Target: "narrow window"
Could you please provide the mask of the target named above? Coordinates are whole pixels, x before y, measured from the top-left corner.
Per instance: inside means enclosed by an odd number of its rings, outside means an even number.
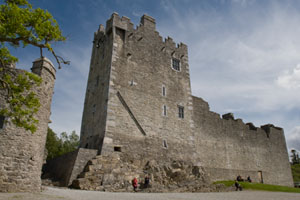
[[[4,126],[5,117],[1,115],[0,116],[0,128],[1,130]]]
[[[96,81],[95,86],[97,87],[99,84],[99,74],[96,78]]]
[[[172,59],[172,68],[177,71],[180,71],[180,60],[173,58]]]
[[[165,140],[163,140],[163,146],[164,148],[168,148],[167,141]]]
[[[167,114],[167,108],[165,104],[163,107],[163,115],[166,116]]]
[[[179,113],[179,118],[184,118],[184,107],[182,106],[178,106],[178,112],[179,110],[178,115]]]
[[[92,110],[93,116],[95,114],[96,108],[96,104],[94,104]]]
[[[162,86],[162,96],[166,96],[166,90],[165,86]]]

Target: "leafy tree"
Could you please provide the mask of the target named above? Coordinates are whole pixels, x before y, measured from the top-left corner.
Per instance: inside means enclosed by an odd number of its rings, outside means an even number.
[[[294,149],[292,149],[291,152],[292,156],[291,154],[292,162],[293,166],[295,164],[300,164],[300,160],[298,152]]]
[[[56,134],[52,129],[48,127],[48,130],[46,144],[46,148],[48,152],[47,159],[51,159],[59,155],[59,150],[61,146],[61,142],[59,138],[58,138]]]
[[[47,136],[46,147],[48,151],[48,153],[47,160],[52,159],[58,156],[63,155],[69,152],[71,152],[77,149],[79,145],[79,137],[74,130],[69,136],[66,132],[61,133],[59,138],[57,135],[51,128],[48,128],[48,132]]]
[[[0,95],[4,96],[8,106],[4,107],[0,105],[0,115],[8,116],[16,126],[22,127],[32,132],[35,132],[38,120],[33,116],[38,110],[40,105],[39,101],[34,92],[30,92],[30,90],[33,86],[41,83],[41,79],[37,76],[28,72],[24,74],[17,73],[10,66],[17,62],[17,58],[10,54],[8,47],[9,46],[16,48],[31,45],[40,48],[41,57],[43,57],[43,49],[50,51],[56,60],[60,69],[61,63],[70,64],[61,57],[57,56],[50,43],[66,40],[53,16],[49,12],[39,8],[35,9],[29,4],[27,0],[0,0],[0,82]]]

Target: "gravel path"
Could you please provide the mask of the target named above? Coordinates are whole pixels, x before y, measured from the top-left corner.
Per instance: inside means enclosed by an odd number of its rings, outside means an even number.
[[[57,188],[47,187],[43,192],[34,194],[30,193],[0,193],[0,200],[62,200],[131,200],[135,199],[142,200],[300,200],[300,194],[298,193],[267,192],[253,191],[232,192],[218,193],[116,193],[104,192],[92,191],[74,190]]]

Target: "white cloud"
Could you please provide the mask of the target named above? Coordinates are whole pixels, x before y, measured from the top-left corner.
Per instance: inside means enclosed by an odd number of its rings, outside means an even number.
[[[212,110],[222,114],[229,111],[235,112],[236,116],[248,121],[254,122],[258,125],[268,123],[284,127],[287,138],[295,133],[289,128],[299,125],[300,97],[300,67],[290,70],[289,66],[296,66],[300,60],[300,28],[298,24],[300,20],[300,14],[295,6],[274,1],[266,3],[262,6],[254,1],[248,2],[242,0],[233,2],[232,6],[227,10],[218,10],[214,7],[206,6],[189,8],[188,12],[179,12],[179,8],[171,1],[164,1],[163,6],[168,16],[158,22],[158,31],[165,35],[170,35],[178,42],[188,43],[192,90],[194,95],[202,97],[209,103]]]
[[[277,81],[276,81],[279,86],[288,89],[295,89],[300,88],[300,64],[299,64],[291,71],[284,71],[283,74],[278,77]]]
[[[300,126],[296,126],[287,137],[286,139],[288,144],[289,149],[293,149],[300,150]]]

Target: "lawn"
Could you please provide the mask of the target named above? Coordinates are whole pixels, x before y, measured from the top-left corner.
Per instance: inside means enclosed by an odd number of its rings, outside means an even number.
[[[248,190],[257,190],[270,191],[287,192],[300,193],[300,188],[289,187],[285,186],[271,185],[267,184],[255,183],[243,182],[239,182],[243,189]],[[234,185],[235,181],[216,181],[218,182],[214,182],[214,184],[223,184],[228,187]]]

